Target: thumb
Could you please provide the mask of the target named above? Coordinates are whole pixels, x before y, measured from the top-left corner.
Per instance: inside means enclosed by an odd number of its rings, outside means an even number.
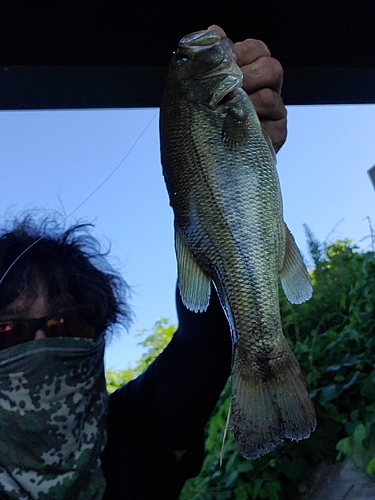
[[[209,30],[213,30],[219,32],[221,36],[226,36],[226,34],[224,30],[222,28],[217,25],[214,24],[210,26],[206,29]]]

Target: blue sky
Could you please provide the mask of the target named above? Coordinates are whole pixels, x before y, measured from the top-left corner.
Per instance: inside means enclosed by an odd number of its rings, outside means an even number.
[[[139,329],[151,329],[157,318],[166,317],[175,324],[174,294],[176,277],[176,268],[173,244],[173,218],[163,180],[160,163],[157,109],[120,110],[0,111],[0,159],[3,176],[0,203],[0,212],[5,215],[36,207],[63,212],[69,217],[67,223],[73,223],[78,219],[95,223],[93,234],[102,242],[104,250],[111,244],[110,262],[120,270],[133,290],[132,303],[135,319],[129,334],[123,332],[107,347],[106,366],[111,369],[120,369],[137,360],[142,352],[137,335]],[[368,216],[374,224],[375,193],[366,172],[375,162],[375,105],[353,106],[288,106],[289,127],[288,140],[278,155],[278,168],[283,194],[285,219],[303,253],[308,258],[302,224],[306,222],[321,241],[350,237],[362,248],[370,249]],[[75,209],[92,194],[79,209]],[[108,181],[101,184],[112,173]]]

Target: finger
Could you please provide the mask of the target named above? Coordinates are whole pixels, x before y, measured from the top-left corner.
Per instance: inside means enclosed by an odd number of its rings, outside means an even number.
[[[278,152],[285,142],[287,137],[286,116],[279,120],[274,121],[270,120],[261,120],[262,127],[268,134],[271,138],[275,151]]]
[[[243,74],[243,87],[246,92],[251,93],[263,88],[270,88],[280,94],[283,81],[283,69],[279,61],[271,57],[261,56],[252,63],[241,67]]]
[[[287,111],[280,95],[274,91],[264,88],[250,95],[252,101],[261,123],[263,127],[271,138],[276,152],[280,149],[286,140],[287,130],[286,123],[287,115]]]
[[[254,39],[246,39],[246,40],[233,44],[233,50],[236,56],[237,63],[240,67],[248,65],[252,63],[258,59],[262,57],[268,57],[271,55],[269,50],[267,46],[262,41]]]
[[[263,88],[258,91],[253,93],[249,96],[259,117],[271,120],[278,120],[285,117],[287,112],[281,97],[278,93],[268,88]]]

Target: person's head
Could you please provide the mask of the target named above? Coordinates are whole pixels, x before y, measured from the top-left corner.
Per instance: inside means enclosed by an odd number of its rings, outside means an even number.
[[[20,219],[13,220],[11,224],[0,232],[0,316],[12,316],[12,310],[21,306],[26,310],[45,311],[44,316],[67,309],[82,308],[82,315],[94,326],[96,335],[109,330],[118,323],[128,326],[131,314],[128,304],[128,288],[122,277],[112,269],[105,257],[100,251],[99,244],[88,232],[89,224],[77,224],[66,230],[62,229],[62,224],[54,217],[36,218],[31,214],[27,214]],[[27,315],[26,311],[26,317],[38,317],[38,314]]]

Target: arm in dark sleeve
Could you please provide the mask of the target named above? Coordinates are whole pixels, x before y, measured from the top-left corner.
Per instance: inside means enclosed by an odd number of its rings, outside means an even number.
[[[171,342],[150,368],[155,371],[155,386],[156,398],[159,412],[170,436],[173,450],[188,450],[190,445],[197,440],[198,435],[202,440],[204,426],[209,418],[230,373],[232,349],[230,332],[228,323],[220,304],[214,287],[212,287],[210,303],[206,312],[196,313],[187,310],[182,303],[178,289],[176,296],[179,325]]]
[[[198,474],[202,465],[204,449],[204,427],[229,376],[231,363],[231,340],[228,324],[213,288],[209,307],[205,313],[192,313],[184,307],[177,291],[178,328],[168,346],[141,376],[116,391],[109,398],[107,446],[102,456],[102,464],[107,482],[106,499],[123,498],[147,500],[157,498],[168,500],[176,499],[186,479]],[[185,452],[179,461],[176,451]]]

